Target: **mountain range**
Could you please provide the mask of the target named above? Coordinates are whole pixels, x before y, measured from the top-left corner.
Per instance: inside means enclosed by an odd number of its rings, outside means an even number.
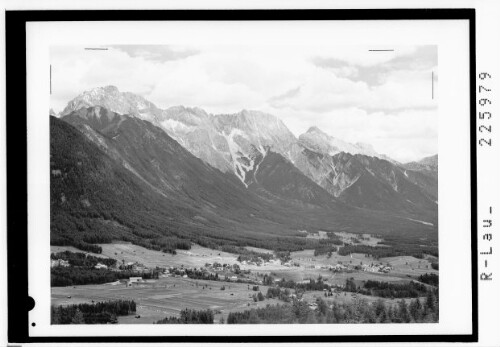
[[[85,186],[96,194],[107,190],[97,201],[147,197],[139,206],[156,221],[148,225],[118,222],[110,216],[95,218],[85,212],[90,224],[115,225],[112,233],[138,242],[151,241],[162,235],[202,239],[206,242],[234,242],[235,238],[256,245],[276,234],[285,239],[298,230],[310,228],[359,232],[397,233],[419,235],[437,230],[437,156],[413,163],[401,164],[377,152],[368,144],[352,144],[333,137],[314,127],[296,138],[281,120],[272,115],[257,111],[244,110],[235,114],[211,115],[202,109],[177,106],[163,110],[140,96],[108,86],[87,91],[70,101],[58,119],[51,117],[51,130],[63,139],[51,137],[52,172],[60,170],[62,175],[52,176],[51,197],[54,211],[76,222],[75,209],[80,210],[93,201],[84,194],[76,194],[70,199],[65,191],[75,190],[61,180],[69,169],[57,168],[59,160],[56,142],[71,137],[76,137],[84,150],[68,153],[75,158],[85,152],[91,168],[110,166],[138,189],[126,192],[125,185],[111,192],[100,186],[114,187],[116,179],[104,170],[85,172],[86,168],[65,161],[64,166],[80,172],[85,182],[78,183],[78,176],[73,177],[72,184]],[[61,243],[71,239],[61,228],[54,228]],[[158,220],[168,220],[168,232],[156,225]],[[63,124],[69,124],[79,135]],[[128,228],[117,227],[115,223],[121,226],[129,224]],[[83,242],[95,239],[89,236]],[[149,237],[138,237],[150,233]]]

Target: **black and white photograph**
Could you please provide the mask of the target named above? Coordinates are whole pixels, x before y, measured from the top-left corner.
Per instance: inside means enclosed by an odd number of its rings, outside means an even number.
[[[366,46],[306,46],[226,45],[228,46],[111,45],[51,47],[50,162],[51,324],[240,324],[439,323],[438,157],[438,54],[436,45],[398,46],[388,49]]]
[[[6,16],[8,141],[8,313],[10,342],[50,343],[319,342],[468,342],[493,340],[494,330],[478,329],[478,315],[488,327],[498,302],[486,295],[496,290],[496,206],[493,170],[480,169],[477,163],[494,162],[496,72],[476,57],[476,32],[485,32],[473,9],[273,9],[268,4],[267,9],[39,11],[12,11]]]

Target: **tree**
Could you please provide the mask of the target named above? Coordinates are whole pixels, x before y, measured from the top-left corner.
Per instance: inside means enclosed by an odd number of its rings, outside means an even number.
[[[422,306],[419,299],[418,298],[416,299],[411,301],[410,305],[409,306],[409,311],[412,318],[417,322],[421,320],[421,314]]]
[[[82,312],[77,308],[74,316],[71,321],[71,324],[85,324],[84,316]]]
[[[255,309],[251,309],[253,310],[250,310],[249,318],[248,319],[248,323],[253,324],[257,324],[259,322],[259,318]]]
[[[435,298],[434,294],[432,290],[429,290],[427,293],[425,305],[425,309],[426,313],[428,311],[433,312],[435,308]]]
[[[411,319],[408,311],[408,307],[405,300],[402,299],[402,300],[398,302],[398,315],[402,322],[407,323],[409,323]]]
[[[306,302],[295,300],[293,304],[293,310],[295,315],[298,319],[300,324],[301,323],[305,323],[307,320],[310,311],[309,307]]]
[[[315,312],[309,311],[309,314],[308,312],[307,318],[305,322],[307,324],[313,324],[317,323],[317,320],[314,313]]]
[[[60,315],[61,310],[60,309],[53,306],[52,305],[51,314],[51,324],[60,324],[61,314]]]
[[[367,306],[363,316],[363,323],[376,323],[377,321],[374,310],[371,307]]]
[[[316,301],[316,302],[318,306],[318,310],[321,315],[326,315],[326,314],[328,310],[328,306],[325,301],[321,298],[318,298]],[[325,294],[326,296],[326,291]]]
[[[265,298],[263,294],[261,294],[263,293],[259,291],[259,292],[257,296],[258,300],[260,301],[264,301]]]
[[[373,303],[375,314],[377,317],[381,317],[386,315],[386,309],[384,301],[382,299],[378,299],[377,301]]]

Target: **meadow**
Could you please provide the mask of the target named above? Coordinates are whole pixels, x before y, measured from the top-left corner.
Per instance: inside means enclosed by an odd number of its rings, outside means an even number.
[[[251,308],[260,307],[270,304],[278,303],[277,299],[270,299],[254,302],[252,295],[257,292],[252,290],[252,285],[237,283],[229,283],[217,281],[204,281],[178,277],[169,277],[156,280],[149,280],[145,283],[137,284],[128,287],[124,284],[118,283],[98,285],[89,285],[62,287],[52,287],[52,305],[67,305],[121,299],[135,300],[137,307],[136,314],[117,318],[119,323],[132,324],[151,324],[168,316],[177,316],[181,310],[186,308],[199,310],[204,309],[212,309],[215,313],[215,321],[219,322],[221,317],[227,318],[228,312],[236,312]],[[261,292],[265,295],[268,287],[259,285]],[[225,290],[221,290],[224,285]]]
[[[429,265],[436,259],[428,257],[421,259],[408,256],[393,257],[376,260],[361,254],[342,256],[335,252],[330,255],[314,256],[314,250],[305,250],[290,253],[290,260],[287,266],[283,265],[277,259],[260,265],[239,263],[237,259],[238,255],[193,245],[190,250],[178,250],[176,255],[152,250],[129,243],[100,244],[102,254],[86,253],[92,255],[117,259],[118,264],[136,262],[148,267],[203,268],[207,263],[238,264],[242,270],[250,270],[249,278],[256,281],[262,280],[264,275],[271,276],[276,280],[283,279],[298,282],[322,277],[324,282],[332,286],[344,286],[347,279],[353,279],[358,286],[369,280],[394,283],[410,281],[425,273],[439,273]],[[166,317],[178,316],[183,309],[212,309],[215,313],[215,322],[226,321],[230,312],[240,312],[251,308],[264,307],[268,304],[284,303],[276,299],[267,299],[255,302],[252,297],[257,292],[252,290],[253,284],[161,276],[157,279],[151,279],[128,286],[121,282],[93,285],[82,285],[52,288],[52,305],[67,305],[119,299],[136,301],[137,311],[135,315],[123,316],[118,317],[118,323],[129,324],[151,324]],[[333,272],[328,268],[340,263],[353,266],[373,263],[391,264],[392,269],[389,273],[356,271],[342,272]],[[350,293],[336,290],[334,295],[324,298],[327,302],[349,303],[356,298],[363,298],[370,302],[376,301],[379,297]],[[324,297],[324,291],[307,291],[302,296],[307,303],[314,303],[317,297]],[[79,251],[69,246],[51,246],[52,253],[66,250]],[[386,305],[396,305],[397,299],[385,298]],[[259,291],[266,295],[268,287],[264,285],[259,285]],[[263,253],[269,250],[252,247],[252,251]]]

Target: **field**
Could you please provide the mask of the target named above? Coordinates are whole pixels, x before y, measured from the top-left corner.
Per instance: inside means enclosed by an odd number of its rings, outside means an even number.
[[[300,281],[310,279],[315,279],[320,275],[329,280],[329,284],[344,284],[346,278],[354,277],[356,281],[368,279],[391,282],[418,276],[425,273],[439,273],[431,268],[429,259],[417,259],[413,257],[399,257],[383,258],[379,260],[368,258],[363,254],[352,254],[352,256],[342,256],[335,253],[328,259],[326,255],[314,256],[314,250],[306,250],[291,253],[292,262],[300,263],[299,267],[287,267],[282,265],[277,261],[265,263],[261,266],[237,263],[237,255],[230,253],[214,250],[195,245],[188,251],[184,250],[178,250],[176,255],[148,249],[128,243],[115,243],[111,244],[100,244],[103,250],[102,254],[87,253],[96,256],[104,256],[116,259],[120,262],[138,262],[148,267],[204,267],[206,263],[218,262],[224,264],[239,264],[242,270],[249,270],[253,273],[264,274],[271,274],[275,277],[289,280]],[[333,266],[339,263],[356,265],[378,263],[390,264],[394,269],[388,274],[380,273],[357,272],[349,273],[336,273],[320,268],[326,266]],[[59,252],[64,250],[79,251],[73,247],[51,246],[51,252]],[[264,249],[253,249],[260,252],[269,251]]]
[[[87,253],[96,256],[104,256],[116,259],[120,262],[138,262],[148,267],[179,267],[182,265],[185,267],[204,267],[206,263],[210,263],[217,262],[223,264],[239,264],[237,260],[238,255],[230,253],[214,250],[196,245],[193,245],[189,251],[185,250],[178,250],[176,255],[148,249],[129,243],[114,243],[110,244],[99,244],[102,248],[102,254]],[[273,270],[288,269],[275,261],[274,263],[267,263],[261,266],[240,264],[241,269],[246,270]],[[61,246],[51,246],[51,252],[58,252],[64,250],[69,250],[73,252],[80,252],[73,247]],[[268,249],[263,251],[269,252]]]
[[[251,308],[263,307],[269,304],[284,303],[276,299],[267,299],[263,301],[253,302],[252,295],[258,292],[252,291],[252,285],[237,283],[229,283],[210,281],[203,281],[186,278],[179,278],[169,277],[127,287],[123,284],[112,284],[59,287],[52,288],[52,305],[66,305],[118,299],[133,299],[137,304],[136,315],[120,316],[117,321],[122,324],[151,324],[168,316],[178,316],[181,310],[186,308],[199,310],[209,308],[216,312],[214,322],[219,323],[222,316],[225,322],[229,313],[241,311]],[[376,301],[377,297],[348,293],[339,293],[325,299],[321,291],[311,291],[304,294],[304,300],[309,303],[314,303],[319,296],[329,302],[348,303],[356,298],[365,299],[370,303]],[[387,305],[395,305],[399,299],[384,299]],[[260,291],[265,295],[268,287],[264,286],[259,286]],[[221,286],[225,286],[225,290],[221,290]]]
[[[415,278],[425,273],[438,273],[437,270],[432,269],[429,259],[418,259],[408,256],[403,256],[387,258],[383,258],[379,260],[367,257],[363,254],[354,253],[352,256],[341,256],[334,252],[329,259],[326,255],[314,256],[314,250],[303,250],[305,251],[293,252],[291,254],[292,262],[299,262],[301,266],[290,271],[274,271],[280,276],[297,281],[312,278],[317,278],[319,274],[330,280],[329,283],[334,284],[341,284],[345,283],[345,279],[353,277],[356,280],[374,280],[390,282],[406,280],[410,277]],[[334,266],[340,262],[343,264],[360,265],[365,264],[377,263],[390,264],[394,269],[389,273],[354,272],[352,273],[334,273],[320,268],[326,266]]]
[[[430,266],[432,258],[418,259],[408,256],[386,258],[378,260],[367,257],[363,254],[352,254],[352,256],[343,256],[333,253],[329,259],[326,255],[314,256],[314,250],[306,250],[291,253],[291,263],[300,266],[283,266],[277,259],[259,266],[239,263],[235,254],[213,250],[195,245],[189,251],[178,250],[176,255],[151,250],[128,243],[100,244],[104,252],[95,255],[117,259],[119,263],[137,262],[149,267],[203,268],[206,263],[239,264],[242,270],[251,270],[250,278],[261,281],[264,274],[270,275],[277,279],[293,280],[297,282],[320,277],[329,285],[344,285],[347,279],[353,278],[357,285],[362,285],[363,281],[372,280],[387,282],[398,282],[414,280],[423,273],[439,273]],[[52,288],[52,305],[65,305],[117,299],[130,299],[136,301],[138,319],[134,315],[119,317],[119,323],[130,324],[150,324],[168,316],[178,316],[181,310],[187,308],[200,310],[209,308],[216,312],[215,319],[217,324],[222,317],[226,321],[228,313],[242,311],[249,308],[278,303],[278,299],[268,299],[255,303],[251,296],[259,292],[252,291],[252,286],[244,283],[198,280],[180,277],[161,277],[156,280],[150,280],[127,287],[120,282],[97,285],[84,285]],[[355,265],[376,263],[390,264],[393,268],[389,273],[357,271],[343,272],[331,272],[328,267],[338,264]],[[376,301],[377,297],[341,292],[324,299],[328,301],[349,302],[356,297],[365,299],[369,302]],[[316,297],[324,297],[323,292],[309,291],[304,294],[304,299],[309,303],[313,303]],[[79,251],[70,247],[59,247],[51,246],[51,252],[59,252],[64,250]],[[265,296],[268,287],[260,285],[260,290]],[[386,303],[395,304],[397,299],[383,299]],[[251,248],[252,251],[269,252],[268,250]],[[225,285],[225,290],[220,289]]]
[[[227,318],[228,312],[242,311],[251,307],[257,307],[277,303],[276,299],[254,302],[251,296],[257,292],[253,291],[251,285],[236,283],[231,283],[215,281],[203,281],[177,277],[170,277],[147,281],[142,284],[137,284],[127,287],[123,284],[88,285],[52,288],[52,305],[65,305],[83,303],[89,303],[93,301],[103,301],[117,299],[133,299],[137,304],[137,314],[141,317],[136,319],[134,315],[119,317],[119,323],[132,324],[151,324],[167,316],[178,316],[181,310],[187,308],[199,310],[209,308],[219,313],[215,314],[215,321],[219,322],[221,317]],[[260,289],[265,296],[268,287],[260,286]],[[225,286],[225,290],[221,290],[221,286]]]

